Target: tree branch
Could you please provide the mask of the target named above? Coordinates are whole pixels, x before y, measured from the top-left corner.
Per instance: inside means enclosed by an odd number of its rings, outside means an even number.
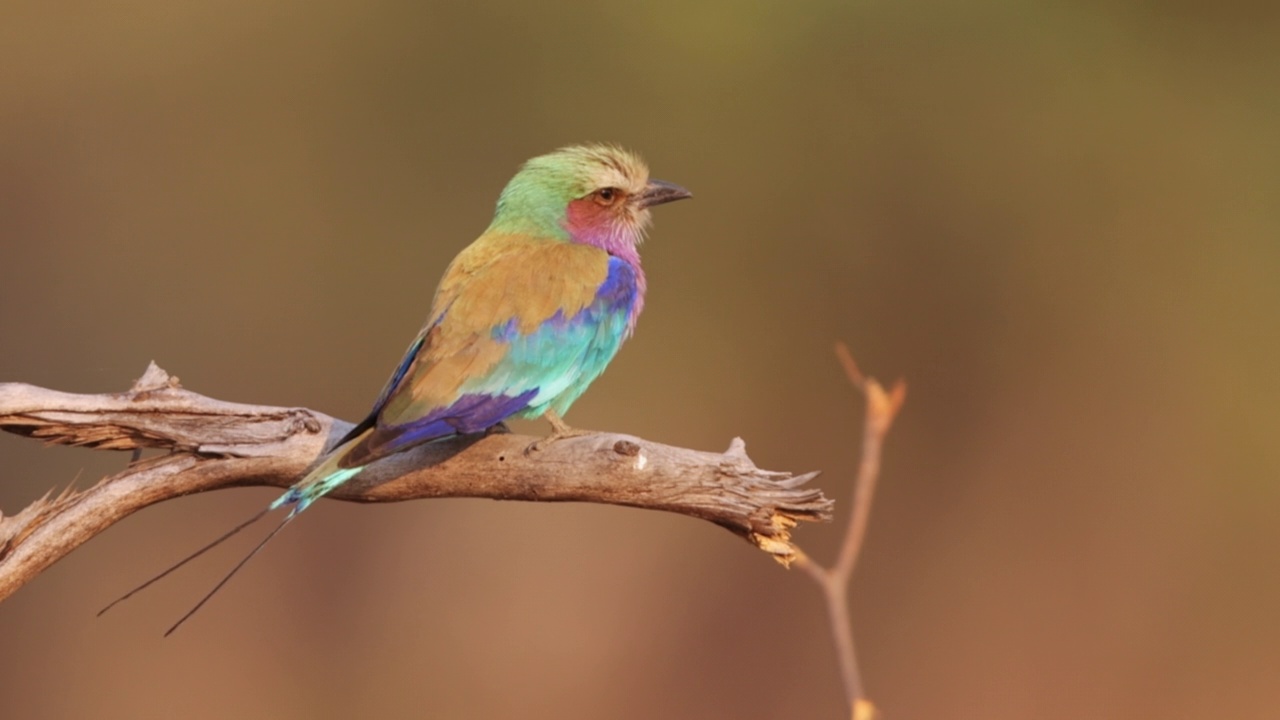
[[[835,643],[842,677],[854,720],[871,720],[879,714],[866,696],[857,662],[852,627],[849,614],[847,592],[865,536],[879,473],[883,442],[906,398],[906,384],[900,379],[887,393],[877,380],[864,376],[844,343],[836,343],[836,353],[850,382],[866,399],[861,459],[857,476],[850,521],[837,560],[831,568],[825,568],[801,552],[796,558],[797,566],[814,579],[822,591],[827,607],[832,636]]]
[[[229,403],[190,392],[153,363],[129,392],[97,395],[70,394],[17,383],[0,384],[0,429],[57,444],[126,451],[154,448],[169,451],[161,457],[139,461],[88,489],[43,498],[11,517],[0,516],[0,601],[94,535],[141,508],[179,496],[223,488],[254,485],[288,487],[351,425],[310,410]],[[536,438],[504,433],[459,438],[423,445],[380,461],[330,494],[333,498],[361,502],[390,502],[421,498],[470,497],[511,500],[596,502],[675,512],[714,522],[755,544],[785,565],[799,554],[788,533],[799,521],[830,520],[832,504],[819,489],[803,487],[819,473],[795,474],[758,469],[747,455],[742,440],[735,438],[725,454],[694,451],[609,432],[562,440],[530,453],[526,450]]]

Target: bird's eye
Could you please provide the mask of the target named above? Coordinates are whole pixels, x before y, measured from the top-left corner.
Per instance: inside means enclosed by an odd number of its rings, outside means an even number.
[[[596,202],[602,205],[607,206],[612,205],[622,192],[616,188],[611,187],[607,187],[596,191],[594,194]]]

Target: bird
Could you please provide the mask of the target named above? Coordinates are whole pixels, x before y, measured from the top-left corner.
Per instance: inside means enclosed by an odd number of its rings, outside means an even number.
[[[164,634],[168,636],[190,618],[284,527],[319,499],[356,477],[374,462],[422,444],[456,436],[487,432],[511,418],[547,419],[552,434],[529,447],[533,452],[559,440],[585,433],[566,424],[562,417],[612,360],[625,340],[631,336],[644,306],[647,285],[638,250],[650,224],[652,207],[692,197],[691,192],[676,184],[650,178],[647,164],[636,154],[611,143],[568,146],[526,161],[501,191],[490,226],[450,262],[436,290],[428,317],[367,414],[312,469],[259,513],[100,610],[100,615],[274,511],[288,509],[282,521]]]

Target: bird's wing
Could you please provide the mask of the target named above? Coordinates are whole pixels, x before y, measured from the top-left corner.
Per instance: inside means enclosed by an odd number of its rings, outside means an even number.
[[[577,382],[586,368],[593,379],[617,350],[636,291],[635,270],[597,247],[509,235],[482,237],[454,260],[441,283],[429,321],[386,386],[370,418],[350,436],[372,430],[342,455],[340,467],[357,467],[416,444],[461,432],[478,432],[528,408],[544,405]]]

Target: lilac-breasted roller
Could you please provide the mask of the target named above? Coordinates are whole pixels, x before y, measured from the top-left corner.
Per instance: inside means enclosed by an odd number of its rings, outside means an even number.
[[[632,332],[644,305],[646,283],[637,249],[650,222],[650,207],[692,196],[684,187],[649,178],[647,166],[634,154],[610,145],[585,145],[564,148],[527,161],[502,191],[490,227],[451,262],[437,289],[428,319],[383,389],[368,416],[343,437],[313,470],[257,515],[115,602],[123,600],[275,509],[288,508],[286,518],[209,593],[165,634],[171,633],[193,614],[285,525],[315,501],[360,473],[368,464],[414,446],[458,434],[482,432],[509,418],[546,418],[554,429],[546,443],[575,433],[560,418],[602,372]]]

